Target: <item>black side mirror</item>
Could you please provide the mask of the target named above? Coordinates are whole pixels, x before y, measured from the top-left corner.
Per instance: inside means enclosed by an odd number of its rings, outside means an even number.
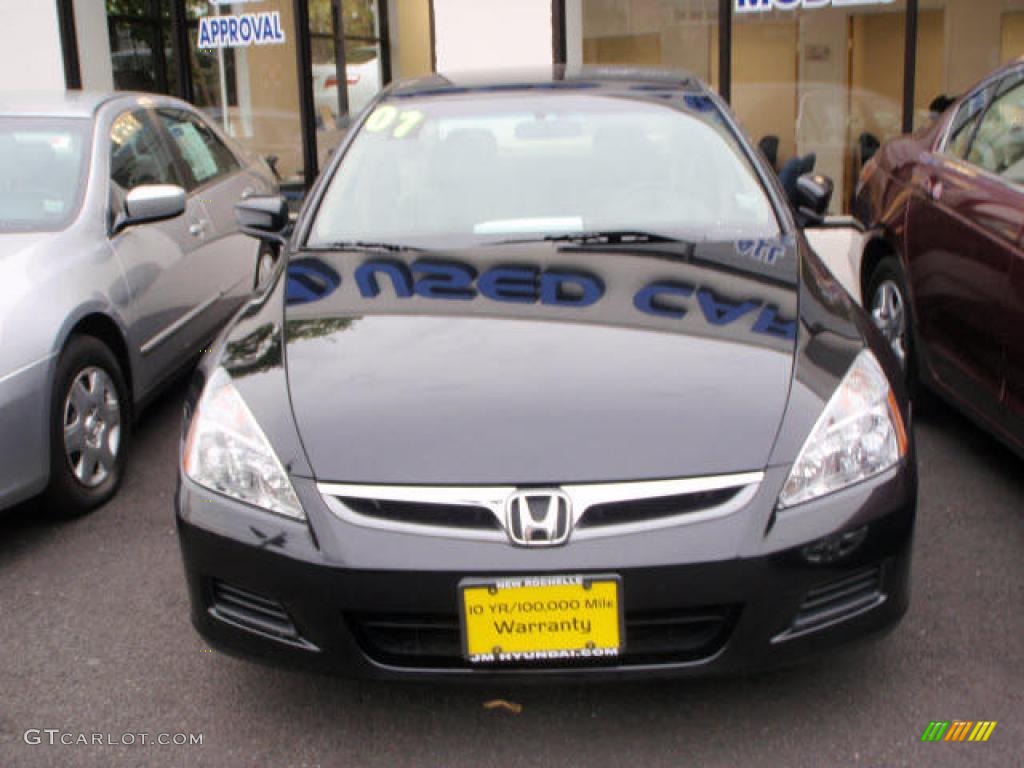
[[[235,204],[236,219],[242,232],[262,241],[285,245],[288,239],[286,232],[290,223],[289,211],[287,201],[282,195],[262,195],[248,197]]]
[[[828,177],[823,175],[808,173],[799,177],[796,182],[796,191],[792,202],[797,214],[798,221],[802,227],[815,226],[824,222],[834,189],[833,181]]]

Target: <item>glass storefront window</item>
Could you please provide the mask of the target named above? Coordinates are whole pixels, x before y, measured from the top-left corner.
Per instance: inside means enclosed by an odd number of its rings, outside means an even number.
[[[188,27],[190,65],[192,80],[193,100],[196,106],[209,109],[217,109],[224,103],[237,105],[237,94],[235,74],[235,57],[233,49],[213,50],[201,50],[198,45],[198,33],[199,19],[205,16],[211,15],[211,7],[207,0],[187,0],[185,7]]]
[[[812,154],[816,170],[832,177],[837,187],[831,209],[835,213],[847,211],[859,170],[881,143],[901,132],[904,40],[904,0],[879,6],[819,7],[751,13],[735,12],[731,32],[732,67],[731,102],[742,126],[779,172],[792,161],[791,168],[808,167]],[[664,67],[689,71],[717,89],[719,45],[718,0],[586,0],[581,9],[583,63]]]
[[[208,113],[224,131],[255,153],[270,158],[284,186],[301,187],[311,180],[304,179],[303,133],[295,41],[308,34],[311,57],[311,78],[319,164],[320,168],[343,137],[352,116],[362,111],[390,77],[387,1],[373,0],[304,0],[309,20],[309,30],[295,28],[295,0],[105,0],[115,88],[181,95]],[[429,35],[428,14],[418,12],[406,18],[399,14],[399,38],[410,51],[422,49],[424,36]],[[254,38],[242,40],[240,31],[268,16],[278,30],[269,41]],[[174,19],[183,18],[184,30],[176,29]],[[190,82],[178,82],[187,71]],[[344,73],[338,77],[339,62],[343,62]],[[411,0],[401,6],[409,11]],[[415,0],[420,6],[430,0]]]
[[[884,142],[902,133],[906,0],[887,3],[867,3],[733,14],[731,105],[753,141],[761,146],[779,172],[791,161],[814,154],[815,170],[833,177],[837,187],[831,211],[847,212],[861,167]],[[922,0],[919,6],[913,127],[923,127],[954,98],[995,68],[1024,55],[1024,5],[1018,0]],[[687,70],[717,86],[718,31],[717,0],[588,0],[581,5],[583,63],[660,66]]]
[[[1024,5],[1018,0],[929,0],[926,5],[927,11],[921,13],[932,17],[931,23],[919,25],[919,47],[923,44],[935,52],[925,70],[918,65],[915,84],[915,104],[919,110],[915,115],[915,127],[919,127],[932,117],[928,107],[938,111],[1001,65],[1011,62],[1024,55]]]
[[[736,13],[733,25],[732,106],[751,139],[759,144],[785,178],[797,166],[830,176],[836,184],[831,213],[848,213],[861,168],[884,142],[902,133],[905,41],[905,0],[885,4],[818,7],[763,13]],[[916,65],[918,81],[928,82],[943,51],[934,41],[934,31],[941,29],[942,21],[929,6],[919,10],[919,34]],[[917,102],[915,116],[922,120],[928,119],[928,103],[934,95]]]
[[[114,84],[116,89],[169,93],[176,92],[178,85],[169,20],[170,0],[107,0],[106,7]]]
[[[346,36],[352,37],[375,38],[379,36],[377,4],[377,0],[343,0],[343,7],[344,23]]]
[[[582,63],[589,65],[630,65],[660,67],[688,71],[717,89],[718,83],[718,0],[585,0],[582,4]]]
[[[309,4],[313,92],[317,131],[318,164],[322,167],[344,134],[344,116],[346,105],[342,102],[339,87],[336,38],[340,31],[336,8],[337,4],[331,0],[312,0]]]
[[[381,41],[346,38],[345,42],[348,98],[350,114],[354,116],[360,113],[382,87],[381,58]]]
[[[300,115],[295,45],[296,35],[292,0],[264,0],[258,4],[240,3],[220,5],[190,0],[186,4],[186,15],[188,20],[194,101],[210,115],[225,132],[254,153],[273,159],[271,163],[283,183],[299,185],[304,182]],[[249,13],[278,13],[284,42],[233,47],[199,48],[199,27],[201,18],[244,14]]]
[[[318,159],[321,167],[326,163],[329,155],[340,142],[349,123],[349,117],[358,115],[382,87],[382,44],[377,0],[345,0],[339,5],[336,0],[311,0],[309,5],[314,103],[316,114]],[[345,77],[343,82],[337,75],[337,58],[339,39],[344,48]],[[339,90],[344,85],[344,99]],[[340,8],[340,17],[334,17]]]

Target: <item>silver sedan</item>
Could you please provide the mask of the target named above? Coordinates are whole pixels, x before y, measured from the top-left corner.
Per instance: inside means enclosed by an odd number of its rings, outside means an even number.
[[[275,253],[239,233],[232,207],[242,197],[276,191],[275,178],[263,160],[247,154],[188,104],[162,96],[115,94],[56,94],[48,98],[5,95],[0,105],[0,510],[43,492],[48,510],[64,517],[84,513],[112,497],[123,477],[133,415],[177,372],[197,358],[212,337],[272,267]]]

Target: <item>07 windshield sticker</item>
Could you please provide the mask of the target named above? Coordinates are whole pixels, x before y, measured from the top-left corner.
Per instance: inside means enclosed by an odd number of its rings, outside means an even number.
[[[415,135],[425,119],[424,113],[418,110],[400,110],[396,107],[391,105],[381,105],[366,120],[365,129],[372,133],[390,133],[391,138],[400,139],[407,138]]]
[[[600,277],[586,270],[518,264],[497,266],[481,271],[468,264],[439,259],[419,259],[411,264],[392,259],[371,259],[356,267],[353,276],[354,286],[362,300],[375,300],[381,297],[403,300],[420,299],[468,302],[481,299],[508,304],[536,305],[575,310],[581,310],[596,305],[607,297],[606,285]],[[751,333],[793,341],[797,335],[797,323],[783,314],[779,307],[755,297],[729,297],[710,286],[687,281],[657,280],[648,283],[631,295],[632,309],[642,315],[666,321],[678,321],[694,313],[710,326],[723,327],[747,323]],[[331,269],[331,283],[311,292],[306,284],[310,275],[323,273],[324,265],[317,259],[301,259],[289,264],[286,302],[292,306],[321,300],[341,287],[342,279]]]

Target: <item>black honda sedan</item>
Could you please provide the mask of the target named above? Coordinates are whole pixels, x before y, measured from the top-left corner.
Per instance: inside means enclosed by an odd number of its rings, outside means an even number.
[[[906,611],[917,482],[908,405],[893,352],[811,251],[800,228],[818,221],[831,193],[827,179],[805,176],[791,202],[717,97],[693,79],[664,73],[581,71],[489,80],[434,77],[386,89],[352,129],[290,228],[282,200],[252,197],[237,207],[249,234],[284,245],[277,273],[206,354],[187,401],[176,507],[194,625],[213,647],[253,658],[355,676],[426,679],[704,674],[784,662],[892,627]]]

